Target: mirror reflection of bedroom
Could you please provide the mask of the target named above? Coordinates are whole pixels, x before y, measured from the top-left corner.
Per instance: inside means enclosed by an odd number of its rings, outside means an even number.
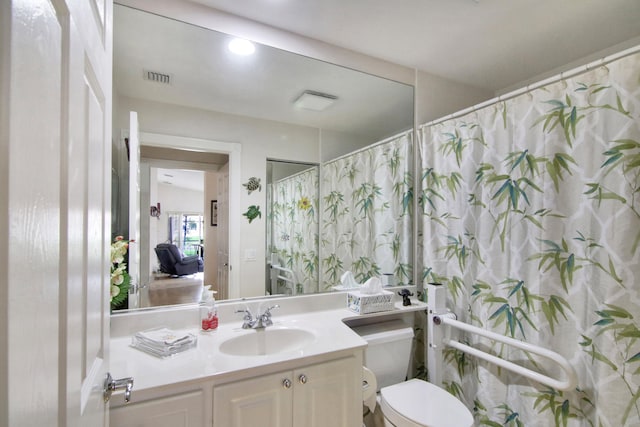
[[[141,298],[148,298],[148,306],[156,306],[199,302],[203,285],[210,285],[212,290],[216,290],[216,273],[217,219],[214,212],[218,191],[217,171],[226,156],[214,154],[208,159],[203,159],[203,153],[197,153],[198,161],[194,162],[189,159],[191,152],[143,147],[141,154],[141,207],[149,206],[147,215],[141,215],[141,274],[148,270],[148,281],[147,296],[143,290]],[[146,255],[148,264],[143,260]]]

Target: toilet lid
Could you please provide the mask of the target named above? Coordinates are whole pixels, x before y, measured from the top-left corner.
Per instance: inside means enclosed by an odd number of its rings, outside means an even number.
[[[411,426],[446,427],[454,426],[459,427],[471,427],[473,423],[473,416],[466,406],[459,400],[443,389],[425,381],[413,379],[405,382],[382,388],[380,392],[381,401],[380,402],[382,411],[385,417],[395,425],[399,427]]]

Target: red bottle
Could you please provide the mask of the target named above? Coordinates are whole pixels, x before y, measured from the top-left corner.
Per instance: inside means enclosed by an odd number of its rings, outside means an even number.
[[[200,308],[200,312],[201,330],[206,332],[215,331],[218,327],[218,321],[217,310],[215,304],[215,300],[211,295],[207,299],[202,302]]]

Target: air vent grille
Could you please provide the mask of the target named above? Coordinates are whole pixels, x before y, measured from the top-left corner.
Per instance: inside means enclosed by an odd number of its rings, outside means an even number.
[[[143,70],[143,78],[146,80],[164,84],[171,84],[171,75],[169,74],[148,70]]]

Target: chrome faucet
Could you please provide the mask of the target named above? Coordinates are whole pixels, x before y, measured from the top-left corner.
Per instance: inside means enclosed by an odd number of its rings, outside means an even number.
[[[275,305],[270,307],[266,309],[262,315],[258,315],[256,319],[257,323],[254,327],[255,329],[264,328],[269,327],[267,326],[272,326],[273,324],[271,317],[272,317],[271,310],[274,309],[279,308],[278,304]]]
[[[268,308],[261,314],[259,314],[254,318],[251,312],[247,309],[241,310],[237,310],[236,313],[244,313],[242,329],[263,329],[269,326],[273,325],[271,310],[280,307],[277,304]]]
[[[253,317],[249,309],[245,309],[243,310],[236,310],[235,313],[244,313],[243,319],[243,323],[242,328],[245,329],[252,329],[256,321]]]

